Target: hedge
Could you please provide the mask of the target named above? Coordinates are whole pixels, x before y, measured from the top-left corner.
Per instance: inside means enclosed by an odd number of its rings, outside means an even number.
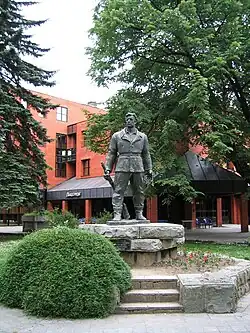
[[[131,276],[129,267],[123,260],[111,242],[100,235],[92,234],[82,230],[60,227],[51,229],[45,229],[26,236],[13,250],[11,254],[7,259],[1,281],[0,296],[0,301],[8,306],[22,308],[29,314],[46,317],[85,318],[104,317],[115,311],[119,294],[123,294],[130,288]]]

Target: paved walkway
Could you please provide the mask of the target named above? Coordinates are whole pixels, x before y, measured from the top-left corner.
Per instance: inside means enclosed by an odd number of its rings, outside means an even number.
[[[211,241],[219,243],[242,243],[247,242],[248,238],[250,238],[250,232],[244,233],[241,232],[241,228],[240,225],[225,224],[221,227],[206,228],[200,228],[189,230],[185,230],[185,236],[186,240],[199,241]]]
[[[10,309],[0,306],[0,333],[233,333],[231,332],[243,333],[250,332],[250,295],[246,295],[239,303],[238,311],[233,314],[165,314],[121,315],[114,315],[104,319],[90,320],[68,320],[60,319],[56,320],[44,319],[40,319],[26,316],[22,311],[15,309]]]

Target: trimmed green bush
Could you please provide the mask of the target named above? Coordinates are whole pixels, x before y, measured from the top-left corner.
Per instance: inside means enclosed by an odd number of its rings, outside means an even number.
[[[0,293],[0,301],[8,306],[22,308],[30,314],[47,317],[84,318],[103,317],[115,311],[118,297],[130,288],[131,280],[130,269],[120,256],[113,244],[102,236],[77,229],[59,227],[51,229],[45,229],[26,236],[13,250],[11,254],[7,259],[2,277]]]

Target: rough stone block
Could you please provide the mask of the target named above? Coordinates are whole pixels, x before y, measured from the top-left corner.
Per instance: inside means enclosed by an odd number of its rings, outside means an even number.
[[[120,238],[127,239],[125,238],[132,239],[139,238],[139,229],[138,225],[136,226],[131,226],[133,225],[127,226],[122,226],[124,225],[118,226],[109,225],[101,224],[95,224],[91,225],[85,224],[87,225],[83,225],[82,229],[102,235],[108,238],[113,238],[122,239]]]
[[[121,255],[126,262],[132,267],[134,266],[141,267],[147,267],[151,266],[155,263],[160,262],[161,258],[161,253],[160,251],[156,252],[141,252],[137,251],[139,252],[122,252]]]
[[[174,247],[178,247],[176,246],[183,244],[185,242],[185,238],[183,237],[179,238],[169,239],[164,239],[160,240],[162,241],[162,248],[165,249],[169,249]]]
[[[183,306],[184,312],[191,313],[198,313],[205,312],[205,308],[204,293],[203,284],[201,281],[201,275],[199,274],[179,274],[178,277],[180,285],[180,302]]]
[[[133,239],[131,242],[131,251],[151,252],[155,252],[161,250],[162,248],[162,242],[158,239]]]
[[[169,249],[169,252],[170,258],[175,259],[177,258],[177,247],[172,247],[174,248]]]
[[[181,225],[172,224],[166,223],[167,224],[157,223],[153,223],[149,225],[142,225],[138,228],[140,228],[140,237],[138,238],[144,238],[148,239],[152,238],[159,239],[170,239],[177,238],[179,239],[184,237],[184,227]]]
[[[209,313],[229,313],[234,312],[236,311],[237,301],[237,295],[236,288],[233,282],[228,279],[228,283],[219,284],[219,283],[214,284],[210,284],[210,283],[204,285],[204,289],[205,311]]]
[[[130,225],[145,224],[149,224],[150,222],[150,220],[135,220],[137,219],[127,220],[123,219],[119,221],[117,221],[111,220],[107,221],[107,225]]]

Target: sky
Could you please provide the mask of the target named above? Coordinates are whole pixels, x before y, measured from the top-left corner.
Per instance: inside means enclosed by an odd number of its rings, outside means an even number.
[[[93,9],[98,0],[40,0],[39,4],[27,7],[22,11],[25,17],[31,19],[49,19],[46,23],[41,26],[31,30],[33,36],[32,40],[37,43],[42,47],[51,48],[49,52],[39,59],[30,59],[28,60],[45,69],[58,71],[55,76],[56,86],[51,88],[43,87],[36,87],[28,86],[28,88],[51,95],[77,102],[86,104],[91,101],[95,101],[99,103],[103,103],[116,92],[119,87],[118,85],[114,85],[107,88],[98,88],[96,84],[87,76],[87,72],[90,67],[90,61],[85,53],[85,49],[92,44],[88,37],[88,31],[92,25],[92,19]]]

